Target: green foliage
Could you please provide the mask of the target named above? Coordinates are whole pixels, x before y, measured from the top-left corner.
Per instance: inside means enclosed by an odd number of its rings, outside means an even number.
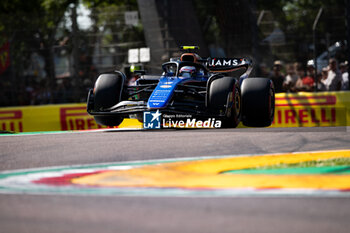
[[[253,168],[237,170],[225,171],[221,173],[226,174],[310,174],[325,174],[329,173],[334,174],[344,174],[350,172],[350,158],[336,158],[332,159],[320,160],[315,160],[298,163],[289,164],[283,163],[270,166],[264,166]]]
[[[289,30],[293,30],[300,35],[304,33],[310,34],[315,18],[318,12],[321,7],[323,8],[323,13],[321,17],[319,22],[320,26],[319,31],[325,33],[333,28],[327,27],[333,19],[340,16],[345,15],[344,2],[343,0],[321,0],[317,1],[307,0],[282,0],[280,1],[271,1],[272,6],[271,8],[273,13],[277,16],[277,20],[283,23],[283,28]],[[259,8],[262,9],[269,9],[264,5],[260,5]]]
[[[1,21],[0,23],[5,32],[12,32],[16,30],[27,29],[35,29],[43,31],[53,28],[57,22],[59,22],[67,8],[69,4],[76,2],[72,0],[33,0],[29,1],[11,0],[2,0],[0,4],[0,9],[1,15],[0,17]]]
[[[313,34],[312,29],[317,13],[322,6],[323,11],[317,26],[317,42],[318,54],[326,50],[327,46],[327,35],[330,45],[336,41],[344,40],[346,28],[345,27],[345,9],[344,0],[321,0],[317,1],[311,0],[279,0],[275,1],[257,1],[257,8],[259,11],[263,10],[267,10],[272,12],[274,19],[278,24],[279,28],[286,34],[286,42],[293,47],[292,49],[294,56],[289,59],[292,60],[305,61],[313,56]]]
[[[260,167],[258,168],[261,169],[269,169],[288,168],[301,168],[316,167],[320,167],[339,166],[350,166],[350,158],[334,158],[336,159],[318,160],[309,161],[293,164],[284,164],[284,163],[272,166]]]
[[[90,8],[101,7],[118,6],[128,5],[131,6],[136,6],[137,8],[137,0],[83,0],[83,3]]]
[[[124,11],[130,10],[131,11],[137,11],[137,1],[114,1],[111,3],[108,1],[99,1],[95,0],[90,2],[90,6],[95,5],[94,10],[95,14],[94,17],[96,21],[95,26],[99,27],[103,31],[104,35],[102,39],[102,44],[105,45],[118,42],[139,41],[143,41],[144,39],[142,23],[136,26],[130,27],[126,27],[124,23]]]
[[[29,1],[13,0],[2,0],[0,3],[0,32],[3,36],[2,37],[10,41],[11,51],[11,64],[17,75],[20,75],[27,65],[28,59],[31,53],[36,50],[46,55],[47,56],[49,49],[54,43],[54,39],[57,29],[59,23],[63,17],[65,12],[70,4],[77,2],[73,0],[33,0]],[[49,62],[45,65],[49,66]]]

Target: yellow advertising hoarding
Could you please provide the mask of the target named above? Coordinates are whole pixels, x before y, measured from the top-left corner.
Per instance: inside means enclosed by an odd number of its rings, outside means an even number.
[[[276,98],[275,105],[276,105],[274,121],[271,127],[304,127],[327,126],[347,126],[350,122],[350,92],[330,92],[310,93],[302,92],[293,94],[284,93],[276,94]]]
[[[45,131],[77,130],[82,129],[94,129],[100,127],[95,122],[93,118],[86,113],[86,107],[82,104],[66,104],[64,105],[52,105],[32,106],[18,107],[0,108],[0,130],[22,132]]]
[[[350,92],[322,92],[320,93],[302,93],[288,94],[286,93],[276,94],[276,106],[274,122],[271,127],[303,127],[326,126],[346,126],[350,125]],[[86,111],[86,104],[72,104],[52,105],[12,107],[0,108],[0,131],[30,132],[41,131],[55,131],[96,129],[103,128],[95,122],[92,116],[88,115]],[[141,129],[142,125],[138,120],[127,119],[118,127],[137,127]]]

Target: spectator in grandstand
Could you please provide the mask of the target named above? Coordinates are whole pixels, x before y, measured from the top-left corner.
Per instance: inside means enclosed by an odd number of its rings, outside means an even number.
[[[67,76],[65,77],[57,78],[56,81],[57,85],[54,97],[54,102],[57,103],[71,103],[75,101],[76,100],[74,97],[74,86],[73,88],[71,77]]]
[[[283,92],[283,83],[285,78],[281,71],[282,67],[282,62],[278,60],[277,59],[274,63],[272,71],[269,76],[268,78],[269,78],[273,81],[275,89],[275,92],[278,93]]]
[[[305,71],[303,67],[302,63],[298,62],[296,63],[295,63],[297,75],[298,75],[298,78],[304,77],[305,75]]]
[[[318,81],[317,84],[317,90],[320,91],[326,91],[326,86],[325,88],[324,80],[326,80],[328,75],[328,69],[329,68],[326,67],[322,68],[322,71],[320,75],[318,75],[317,80]]]
[[[267,67],[265,63],[259,63],[261,64],[257,67],[256,72],[256,76],[259,77],[268,77],[269,75],[269,73]]]
[[[283,83],[283,89],[288,92],[294,92],[296,91],[295,86],[297,81],[299,77],[297,73],[298,63],[294,63],[296,64],[288,64],[287,67],[287,75]]]
[[[305,76],[301,76],[296,83],[296,90],[299,91],[312,91],[314,88],[314,78],[315,70],[313,60],[309,60],[307,64],[307,71]]]
[[[340,70],[342,74],[342,83],[341,90],[349,90],[349,85],[348,68],[348,62],[346,61],[340,64]]]
[[[324,67],[323,69],[322,67],[322,74],[321,72],[322,77],[321,80],[326,80],[328,75],[328,70],[329,68],[328,67]]]
[[[337,62],[336,59],[332,58],[329,61],[329,66],[328,73],[327,77],[323,82],[325,86],[327,91],[337,91],[341,89],[342,80],[342,76],[337,66]]]

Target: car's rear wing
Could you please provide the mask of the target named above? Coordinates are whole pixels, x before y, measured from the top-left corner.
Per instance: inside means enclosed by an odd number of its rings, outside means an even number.
[[[252,60],[249,58],[208,58],[207,62],[206,63],[206,67],[212,72],[231,72],[239,69],[244,68],[247,70],[252,67]]]

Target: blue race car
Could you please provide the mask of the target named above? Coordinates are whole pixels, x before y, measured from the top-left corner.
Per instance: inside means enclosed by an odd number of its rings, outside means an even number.
[[[211,58],[203,59],[197,54],[191,51],[199,48],[195,46],[183,46],[182,49],[189,51],[182,54],[180,58],[173,58],[162,65],[163,73],[159,75],[146,75],[144,71],[136,71],[138,78],[134,83],[127,83],[127,79],[124,73],[117,71],[100,75],[95,83],[94,89],[89,90],[87,104],[87,112],[94,117],[97,123],[108,126],[118,126],[126,118],[135,118],[143,121],[144,111],[156,111],[164,114],[182,116],[191,116],[197,119],[207,119],[211,118],[220,119],[222,128],[235,128],[241,120],[245,126],[254,127],[265,127],[270,126],[274,118],[275,94],[273,83],[270,79],[264,78],[248,77],[252,69],[252,61],[248,58]],[[236,71],[242,71],[239,75]]]

